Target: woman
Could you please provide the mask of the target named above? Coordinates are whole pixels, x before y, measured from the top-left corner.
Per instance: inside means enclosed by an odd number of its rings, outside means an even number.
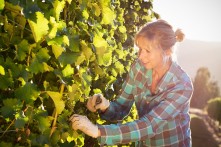
[[[135,44],[139,49],[138,58],[132,65],[127,78],[122,87],[121,93],[115,101],[110,102],[100,94],[102,102],[96,105],[96,100],[99,95],[95,95],[88,100],[87,107],[90,111],[94,112],[98,110],[101,118],[108,120],[121,120],[128,114],[134,102],[138,111],[139,119],[125,124],[99,125],[95,125],[90,122],[87,117],[75,114],[70,119],[72,122],[72,128],[76,130],[78,129],[91,136],[98,139],[101,145],[110,145],[123,144],[131,142],[136,142],[136,146],[176,146],[187,147],[191,146],[190,118],[189,113],[190,100],[193,91],[192,82],[188,76],[176,62],[172,60],[173,47],[177,41],[183,41],[184,35],[181,30],[173,31],[172,26],[163,20],[158,20],[154,22],[148,23],[139,31],[135,37]]]

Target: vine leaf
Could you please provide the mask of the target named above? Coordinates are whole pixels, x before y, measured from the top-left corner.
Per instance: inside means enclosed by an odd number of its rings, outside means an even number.
[[[5,75],[5,71],[3,66],[0,65],[0,75]]]
[[[38,42],[43,38],[43,36],[47,34],[49,29],[48,24],[49,22],[44,16],[41,12],[36,12],[37,20],[36,24],[34,21],[30,20],[28,20],[30,26],[34,37],[35,41]]]
[[[58,45],[52,45],[52,51],[54,54],[56,59],[58,59],[58,58],[62,53],[64,50],[64,48],[62,46]]]
[[[18,128],[23,128],[28,120],[28,117],[25,117],[21,114],[19,114],[15,122],[15,127]]]
[[[72,68],[70,64],[67,64],[67,65],[62,71],[63,76],[66,77],[72,75],[74,73],[74,69]]]
[[[0,0],[0,11],[3,10],[5,5],[4,0]]]
[[[54,9],[54,13],[57,21],[59,21],[60,13],[62,12],[63,8],[64,8],[65,2],[64,0],[63,1],[55,0],[54,4],[53,2]]]
[[[18,88],[15,92],[15,96],[20,99],[25,101],[27,103],[31,103],[35,101],[39,95],[40,93],[37,89],[36,85],[32,84],[28,82],[23,86]]]
[[[37,119],[39,125],[38,126],[41,132],[43,132],[49,128],[51,124],[49,118],[48,117],[38,116]]]
[[[95,3],[92,4],[92,5],[95,10],[95,15],[98,17],[101,13],[100,7]]]
[[[14,111],[16,105],[17,107],[18,104],[18,100],[16,99],[10,99],[12,98],[3,100],[3,104],[5,105],[1,108],[1,115],[2,113],[3,117],[8,118],[9,117],[10,118],[14,116],[15,110]]]
[[[47,93],[52,99],[55,105],[55,107],[57,111],[58,114],[62,114],[60,113],[64,110],[65,104],[63,100],[62,101],[62,96],[59,92],[47,91]]]
[[[17,56],[18,60],[23,61],[26,57],[27,52],[28,54],[29,49],[29,45],[27,40],[23,40],[18,44],[17,49]]]
[[[116,17],[116,13],[115,15],[114,11],[112,11],[109,7],[108,5],[107,7],[107,2],[104,3],[104,2],[101,3],[102,7],[101,5],[102,9],[102,19],[101,23],[104,24],[112,24],[112,23]]]

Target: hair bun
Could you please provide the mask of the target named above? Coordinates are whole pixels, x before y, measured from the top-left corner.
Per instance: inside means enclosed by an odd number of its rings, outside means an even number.
[[[185,34],[183,33],[181,29],[177,29],[175,32],[176,41],[179,42],[183,41],[185,36]]]

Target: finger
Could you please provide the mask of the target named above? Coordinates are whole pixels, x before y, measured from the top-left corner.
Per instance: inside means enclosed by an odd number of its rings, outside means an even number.
[[[101,95],[100,97],[101,99],[101,103],[95,105],[95,108],[96,110],[101,108],[102,106],[103,104],[104,106],[104,102],[107,100]]]
[[[79,117],[81,115],[75,114],[73,114],[69,119],[69,121],[71,121],[75,118]]]
[[[92,107],[95,107],[96,103],[97,95],[96,93],[94,96],[93,94],[92,101]]]
[[[92,97],[90,98],[89,99],[87,103],[87,107],[91,112],[95,112],[97,110],[93,108],[95,107],[91,106],[93,105],[92,102]]]
[[[80,129],[79,124],[80,123],[72,123],[72,127],[75,131],[79,129]]]

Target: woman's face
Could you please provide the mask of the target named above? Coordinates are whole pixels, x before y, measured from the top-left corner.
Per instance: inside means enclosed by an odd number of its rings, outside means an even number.
[[[139,59],[147,69],[156,69],[162,67],[164,63],[163,62],[163,53],[162,49],[161,49],[155,45],[147,39],[143,37],[139,37],[138,39],[137,37],[137,42],[139,50],[138,57]]]

